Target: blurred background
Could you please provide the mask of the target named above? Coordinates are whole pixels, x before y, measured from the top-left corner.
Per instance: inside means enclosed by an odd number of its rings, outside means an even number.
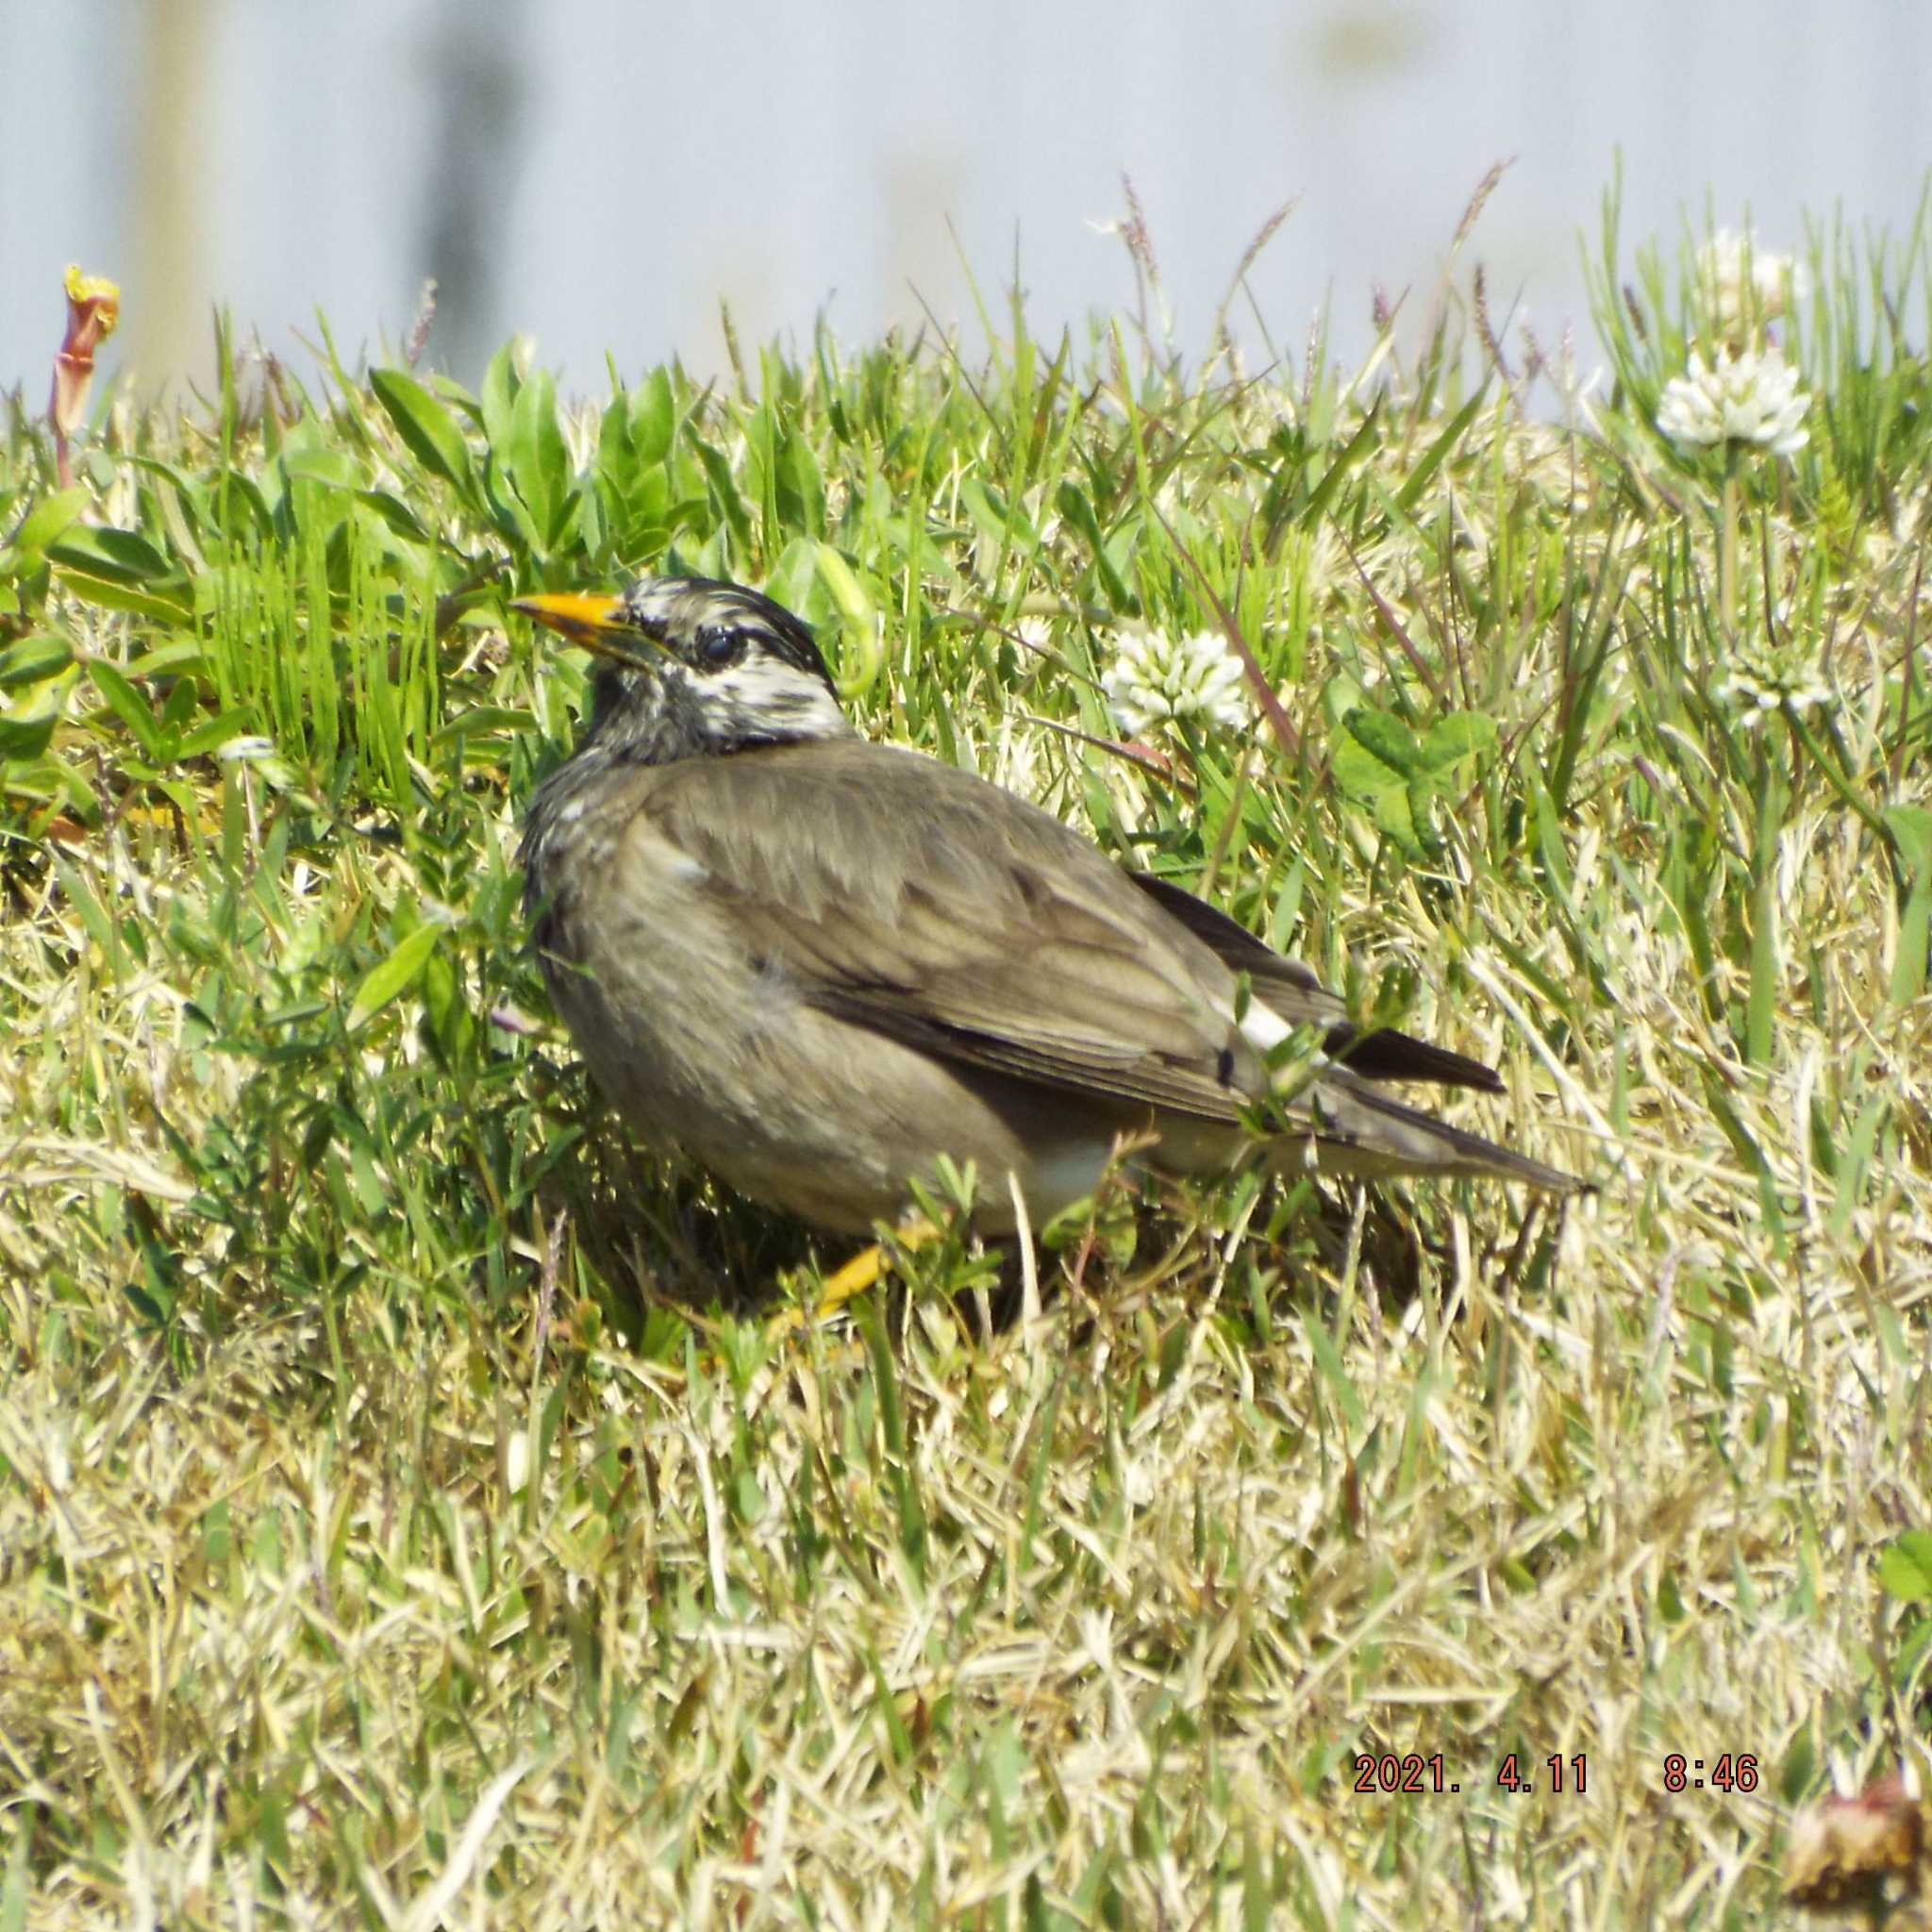
[[[70,259],[123,284],[125,325],[104,358],[155,383],[207,375],[212,304],[307,375],[319,308],[347,359],[404,341],[426,276],[441,286],[425,360],[474,383],[493,346],[524,330],[570,391],[602,391],[607,353],[625,377],[674,353],[702,375],[724,366],[722,298],[748,352],[774,335],[806,344],[819,314],[848,343],[935,318],[978,341],[974,287],[1000,320],[1016,275],[1037,333],[1134,304],[1134,275],[1120,238],[1095,228],[1124,214],[1124,173],[1142,204],[1180,348],[1199,354],[1248,244],[1274,210],[1294,202],[1229,313],[1253,366],[1273,341],[1296,358],[1322,307],[1344,356],[1367,346],[1373,289],[1407,298],[1406,328],[1425,323],[1458,220],[1488,169],[1512,157],[1461,261],[1484,265],[1491,317],[1530,321],[1547,351],[1575,324],[1582,367],[1593,365],[1578,255],[1622,150],[1624,242],[1751,219],[1761,247],[1800,242],[1802,213],[1900,229],[1914,212],[1932,149],[1932,8],[1808,0],[1624,0],[1554,7],[1546,0],[992,0],[939,9],[891,0],[736,0],[730,8],[573,0],[0,0],[0,389],[42,390],[64,316],[59,276]]]

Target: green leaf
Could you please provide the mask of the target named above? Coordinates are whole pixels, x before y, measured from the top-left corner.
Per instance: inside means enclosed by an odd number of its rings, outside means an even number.
[[[193,635],[177,635],[166,638],[132,658],[122,668],[131,680],[150,679],[164,675],[185,675],[205,674],[203,641]]]
[[[609,533],[607,541],[618,556],[631,560],[656,553],[668,531],[670,484],[660,457],[646,455],[646,446],[657,443],[654,426],[646,421],[641,427],[636,396],[618,395],[604,412],[593,468],[602,511]],[[596,534],[587,525],[586,537],[594,546]]]
[[[1366,1414],[1361,1396],[1350,1375],[1341,1353],[1317,1313],[1304,1312],[1303,1328],[1309,1342],[1319,1378],[1333,1391],[1350,1431],[1358,1431],[1364,1424]]]
[[[844,558],[830,543],[821,542],[816,547],[815,560],[818,574],[840,613],[841,621],[841,644],[838,680],[840,693],[848,700],[868,690],[882,667],[883,657],[875,608]]]
[[[50,562],[93,575],[129,584],[168,576],[172,571],[168,559],[138,532],[118,528],[77,525],[46,547]]]
[[[242,708],[233,708],[220,713],[184,735],[175,750],[177,758],[191,758],[213,751],[235,739],[248,734],[253,722],[250,712]]]
[[[0,759],[11,761],[37,758],[44,752],[64,708],[65,686],[50,685],[29,705],[15,712],[0,712]]]
[[[537,720],[530,710],[492,706],[477,706],[454,716],[432,735],[430,742],[438,746],[472,736],[531,731],[537,729]]]
[[[751,526],[749,515],[727,459],[723,453],[698,436],[689,435],[688,441],[696,454],[713,491],[721,512],[741,550],[748,553],[751,547]]]
[[[221,474],[217,485],[216,501],[224,509],[218,525],[230,539],[245,541],[256,535],[275,541],[276,536],[275,521],[256,478],[231,467]],[[237,499],[247,513],[250,528],[241,529],[229,508]]]
[[[1349,711],[1342,721],[1345,732],[1384,770],[1382,784],[1404,783],[1424,774],[1426,764],[1422,748],[1407,725],[1393,714],[1360,706]]]
[[[492,357],[487,368],[480,392],[479,403],[486,440],[491,450],[501,454],[509,441],[511,414],[520,385],[514,363],[514,341],[506,341]]]
[[[189,602],[158,589],[137,587],[70,569],[62,569],[59,580],[62,588],[84,602],[101,608],[145,616],[166,624],[186,625],[194,615]]]
[[[412,510],[400,499],[389,491],[358,489],[355,492],[357,501],[371,510],[394,533],[418,543],[428,544],[434,541]]]
[[[330,488],[347,491],[360,491],[368,480],[364,465],[342,450],[323,448],[285,449],[281,461],[290,477],[317,482]]]
[[[1894,838],[1910,877],[1906,906],[1902,908],[1888,996],[1893,1006],[1909,1006],[1924,989],[1932,948],[1932,812],[1919,807],[1900,805],[1888,808],[1881,816]]]
[[[139,743],[146,758],[158,763],[165,761],[169,749],[149,704],[118,669],[100,659],[92,659],[87,665],[88,675],[110,709]]]
[[[1437,823],[1436,801],[1440,793],[1432,781],[1415,780],[1406,787],[1402,795],[1411,848],[1433,859],[1441,856],[1442,843]],[[1379,821],[1385,816],[1383,800],[1378,800],[1377,815]],[[1386,798],[1393,798],[1392,791]]]
[[[826,495],[823,475],[808,441],[795,429],[788,431],[779,457],[780,477],[795,499],[795,521],[811,536],[823,538],[825,528]]]
[[[649,466],[662,463],[670,453],[676,426],[675,400],[669,372],[661,365],[650,371],[629,395],[629,439],[641,463]]]
[[[1350,469],[1378,442],[1381,399],[1379,395],[1370,407],[1357,431],[1332,463],[1295,516],[1302,527],[1312,529],[1319,524]],[[1269,548],[1275,531],[1277,518],[1287,508],[1285,504],[1278,510],[1265,508]]]
[[[1413,813],[1411,790],[1407,787],[1392,785],[1374,793],[1372,802],[1374,818],[1378,829],[1393,840],[1407,852],[1414,854],[1424,850],[1424,841],[1419,833]]]
[[[1405,781],[1355,738],[1344,734],[1334,741],[1331,750],[1331,768],[1336,780],[1346,793],[1360,801],[1372,801],[1390,789],[1400,789]]]
[[[56,854],[53,858],[54,870],[67,898],[90,937],[101,950],[112,974],[119,977],[125,957],[116,926],[82,873],[63,860]]]
[[[1085,541],[1108,604],[1115,610],[1126,615],[1138,611],[1139,603],[1110,558],[1095,510],[1087,495],[1071,480],[1061,482],[1055,498],[1061,514],[1075,527]]]
[[[364,976],[352,998],[345,1024],[352,1032],[411,987],[422,974],[442,928],[432,922],[412,928],[392,949],[390,954]]]
[[[1406,517],[1437,470],[1464,436],[1487,398],[1486,381],[1458,411],[1434,441],[1394,498],[1395,508]]]
[[[1657,1607],[1663,1622],[1675,1625],[1684,1622],[1689,1613],[1680,1590],[1671,1570],[1666,1569],[1660,1578],[1656,1592]]]
[[[558,420],[554,381],[547,372],[539,371],[523,383],[511,410],[508,441],[501,453],[509,477],[531,515],[542,551],[553,549],[559,533],[563,508],[570,486],[569,456]]]
[[[31,557],[44,551],[49,544],[62,534],[89,506],[92,494],[84,486],[75,486],[42,499],[27,514],[11,539],[11,547],[24,556]]]
[[[1907,1531],[1881,1552],[1878,1567],[1878,1581],[1887,1594],[1905,1602],[1932,1602],[1932,1531]]]
[[[50,632],[36,632],[0,652],[0,691],[40,683],[64,670],[73,660],[72,645],[64,636]]]
[[[1880,815],[1894,837],[1908,872],[1918,880],[1932,874],[1932,809],[1909,805],[1895,805],[1885,809]]]
[[[1419,746],[1423,763],[1432,773],[1441,772],[1462,759],[1494,748],[1499,735],[1493,719],[1482,713],[1463,711],[1444,715],[1432,724]]]
[[[400,371],[378,369],[370,373],[370,386],[406,444],[425,467],[469,495],[475,492],[474,472],[468,444],[452,414],[424,386]]]

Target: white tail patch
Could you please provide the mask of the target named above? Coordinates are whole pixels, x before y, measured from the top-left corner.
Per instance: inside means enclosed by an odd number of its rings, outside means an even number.
[[[1251,996],[1244,1016],[1237,1022],[1232,1007],[1221,1009],[1221,1016],[1236,1026],[1243,1039],[1264,1058],[1291,1037],[1296,1028],[1257,997]],[[1331,1064],[1328,1054],[1317,1048],[1304,1065],[1318,1070]]]

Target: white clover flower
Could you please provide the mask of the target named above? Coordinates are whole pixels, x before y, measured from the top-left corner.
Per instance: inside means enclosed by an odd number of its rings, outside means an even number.
[[[1695,263],[1697,287],[1720,335],[1728,342],[1748,341],[1758,327],[1784,313],[1789,299],[1801,302],[1809,293],[1810,280],[1807,269],[1790,256],[1757,250],[1748,232],[1721,230],[1698,248]]]
[[[1052,626],[1049,618],[1037,614],[1026,614],[1019,616],[1012,627],[1013,638],[1030,655],[1040,658],[1052,654]]]
[[[1712,687],[1712,696],[1736,706],[1741,713],[1740,724],[1753,730],[1770,717],[1788,708],[1795,712],[1824,708],[1835,703],[1835,695],[1817,660],[1796,651],[1765,650],[1740,653],[1724,677]]]
[[[1119,724],[1131,736],[1143,736],[1164,723],[1196,717],[1233,730],[1244,724],[1248,715],[1242,686],[1242,668],[1218,631],[1204,630],[1175,641],[1155,631],[1123,634],[1113,664],[1100,680],[1106,700]]]
[[[1753,445],[1777,455],[1791,455],[1809,440],[1803,422],[1809,406],[1808,393],[1797,389],[1797,374],[1776,347],[1737,354],[1721,345],[1708,365],[1695,350],[1690,354],[1688,374],[1668,382],[1657,411],[1657,429],[1683,448],[1707,448],[1730,443]]]

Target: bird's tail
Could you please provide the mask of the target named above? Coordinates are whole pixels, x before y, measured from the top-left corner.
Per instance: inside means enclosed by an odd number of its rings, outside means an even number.
[[[1591,1184],[1403,1104],[1344,1066],[1326,1068],[1299,1098],[1294,1111],[1307,1113],[1311,1130],[1307,1141],[1296,1136],[1284,1141],[1275,1164],[1288,1168],[1311,1141],[1317,1168],[1324,1172],[1365,1177],[1406,1174],[1448,1176],[1462,1175],[1517,1180],[1552,1192],[1566,1194],[1588,1190]]]

